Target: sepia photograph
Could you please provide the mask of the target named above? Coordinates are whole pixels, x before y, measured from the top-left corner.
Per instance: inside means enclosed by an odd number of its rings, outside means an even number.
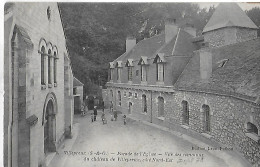
[[[107,2],[103,1],[91,2],[19,2],[9,1],[4,4],[3,29],[3,101],[3,167],[10,167],[260,167],[260,2]]]

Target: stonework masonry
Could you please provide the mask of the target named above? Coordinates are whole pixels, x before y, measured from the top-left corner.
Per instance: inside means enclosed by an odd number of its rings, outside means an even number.
[[[234,43],[241,42],[257,38],[257,30],[255,29],[242,28],[232,27],[228,27],[226,28],[222,28],[207,32],[203,34],[205,42],[209,42],[209,46],[212,47],[217,47],[225,45],[233,44]]]
[[[48,146],[49,151],[55,151],[61,144],[65,136],[65,131],[68,132],[72,127],[73,120],[71,114],[73,111],[72,84],[73,78],[71,69],[69,66],[67,74],[71,75],[66,81],[64,77],[64,55],[66,58],[67,52],[66,43],[63,30],[57,3],[14,3],[11,10],[5,20],[5,48],[4,52],[5,68],[4,76],[5,80],[5,105],[5,136],[5,158],[4,162],[5,166],[29,167],[44,166],[47,155],[44,150],[47,145],[44,141],[44,133],[48,133],[49,137],[52,141]],[[50,46],[56,46],[58,50],[56,84],[53,83],[54,74],[51,74],[52,83],[43,86],[41,83],[41,58],[39,42],[43,39]],[[47,106],[48,102],[53,103],[52,108],[47,114]],[[48,132],[44,132],[47,120],[46,117],[48,117],[48,126],[51,127]],[[65,88],[69,92],[64,96]],[[49,7],[50,13],[50,19],[47,11]],[[51,66],[52,68],[54,61],[50,60]],[[35,119],[31,123],[30,118]],[[63,107],[66,101],[67,106]]]
[[[196,92],[178,91],[177,90],[173,93],[168,92],[152,91],[135,89],[123,88],[112,86],[114,87],[108,87],[105,99],[108,99],[113,102],[115,109],[123,112],[123,114],[130,114],[143,120],[171,128],[177,129],[181,131],[189,131],[201,134],[211,138],[210,139],[223,144],[226,146],[232,147],[242,153],[251,163],[260,165],[259,157],[260,155],[260,148],[259,143],[246,136],[247,129],[246,128],[246,122],[252,122],[259,128],[260,116],[260,107],[249,102],[233,97],[223,96],[221,95]],[[210,132],[204,132],[204,124],[203,120],[204,116],[202,106],[204,105],[208,105],[210,110]],[[182,101],[188,101],[189,115],[189,125],[183,123],[183,116]],[[165,114],[164,118],[158,117],[158,97],[163,97],[164,101],[164,108]],[[142,95],[146,95],[147,101],[147,113],[143,113]],[[121,105],[119,105],[118,92],[119,90],[121,94]],[[131,113],[129,113],[129,101],[133,105]],[[111,92],[113,92],[113,99],[111,99]],[[133,94],[129,97],[129,92]],[[135,97],[135,93],[137,94],[137,98]]]

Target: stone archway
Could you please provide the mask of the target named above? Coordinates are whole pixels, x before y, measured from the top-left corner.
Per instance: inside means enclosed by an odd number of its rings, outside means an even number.
[[[55,152],[56,150],[56,120],[57,106],[56,99],[53,93],[49,93],[51,94],[48,94],[45,102],[43,116],[44,135],[44,153],[47,154],[50,152]]]

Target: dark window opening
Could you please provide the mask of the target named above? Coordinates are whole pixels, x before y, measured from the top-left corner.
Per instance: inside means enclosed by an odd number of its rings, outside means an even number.
[[[48,83],[51,84],[52,83],[51,78],[51,50],[48,50]]]
[[[77,88],[73,88],[73,95],[76,95],[77,93]]]
[[[45,85],[45,78],[44,80],[45,75],[44,77],[45,66],[44,57],[45,49],[42,45],[41,52],[41,84],[44,85]]]
[[[54,83],[57,83],[57,63],[56,52],[54,52],[54,58],[55,56],[54,63]]]
[[[256,125],[253,124],[249,122],[247,124],[247,132],[250,133],[254,133],[258,135],[258,127],[257,129]]]
[[[188,102],[187,101],[183,101],[182,103],[183,113],[183,124],[185,124],[189,125],[189,113]]]
[[[203,111],[203,115],[204,129],[205,132],[210,132],[211,128],[210,130],[210,109],[208,105],[203,105],[202,107]]]

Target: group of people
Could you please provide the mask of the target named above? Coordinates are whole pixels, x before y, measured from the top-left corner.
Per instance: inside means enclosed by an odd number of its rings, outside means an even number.
[[[110,111],[109,111],[111,115],[111,121],[117,121],[118,115],[117,111],[114,111],[113,107],[113,103],[111,101],[110,106]],[[97,114],[98,116],[97,110],[97,106],[94,106],[93,112],[91,114],[91,122],[93,122],[97,120]],[[107,121],[104,110],[104,101],[101,106],[102,110],[101,121],[102,119],[103,124],[107,124]],[[88,110],[88,105],[82,105],[81,110],[81,115],[84,116],[85,116],[89,109]],[[126,125],[126,115],[123,116],[124,125]]]
[[[118,112],[114,110],[112,100],[110,103],[110,108],[109,106],[110,110],[109,112],[111,115],[111,121],[117,121],[118,116]],[[89,109],[88,105],[84,103],[83,103],[81,107],[81,116],[85,116]],[[103,124],[107,124],[107,121],[105,116],[104,107],[104,101],[102,101],[101,104],[102,113],[101,117]],[[93,112],[91,114],[91,122],[93,122],[97,120],[97,114],[98,116],[97,110],[97,106],[94,106]],[[123,116],[124,125],[126,125],[126,115]]]

